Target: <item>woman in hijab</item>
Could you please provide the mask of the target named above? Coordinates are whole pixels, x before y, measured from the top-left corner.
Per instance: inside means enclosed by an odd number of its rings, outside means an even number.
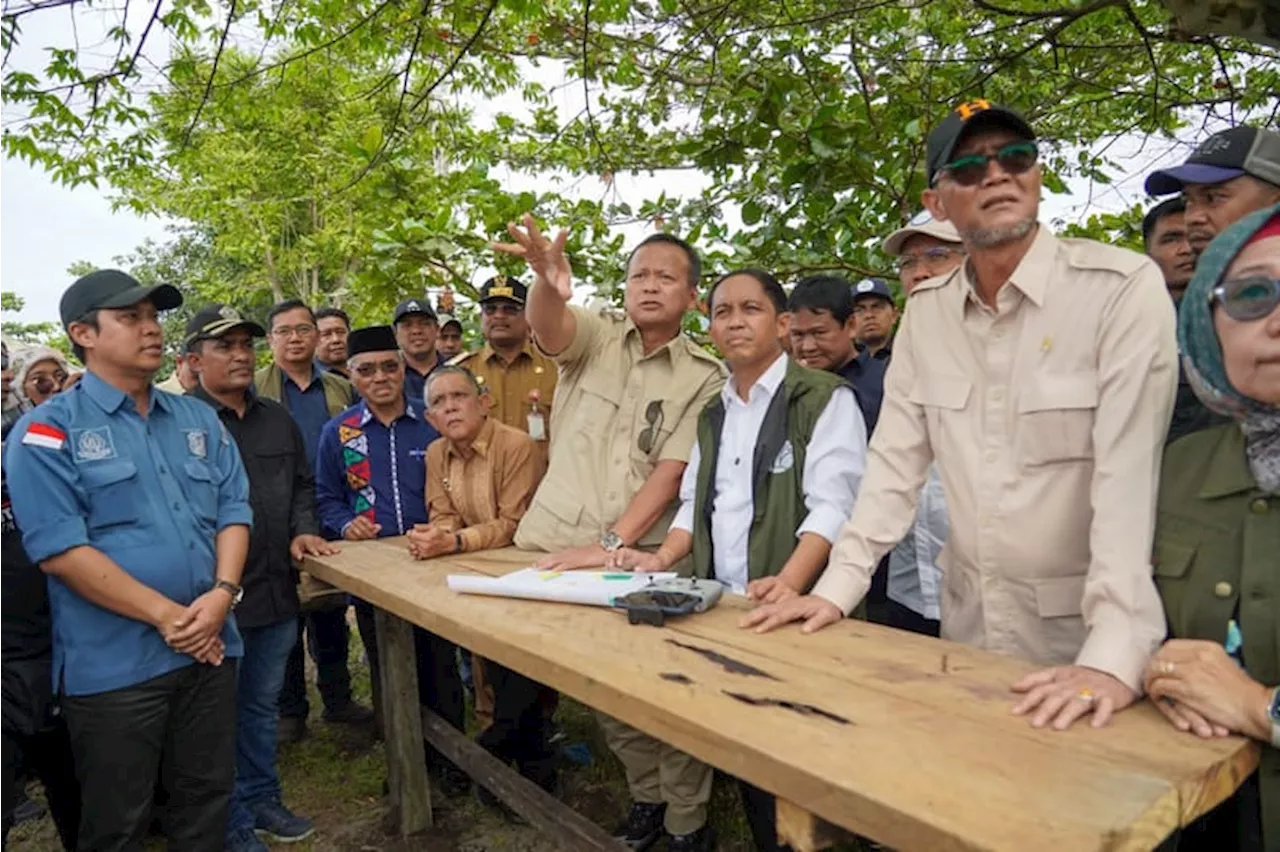
[[[1179,729],[1203,737],[1243,735],[1263,742],[1261,766],[1232,799],[1182,832],[1177,849],[1280,850],[1280,651],[1280,204],[1247,216],[1220,234],[1202,255],[1179,310],[1178,341],[1190,383],[1207,407],[1233,418],[1231,423],[1187,435],[1169,446],[1163,459],[1155,547],[1155,571],[1172,637],[1155,653],[1145,673],[1145,689],[1162,713]]]
[[[43,403],[62,390],[70,374],[70,369],[66,358],[60,353],[52,348],[42,346],[32,348],[25,352],[15,374],[15,390],[19,399],[26,411]]]

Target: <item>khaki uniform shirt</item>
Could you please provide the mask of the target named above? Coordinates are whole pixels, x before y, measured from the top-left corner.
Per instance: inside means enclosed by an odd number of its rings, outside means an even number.
[[[516,533],[515,543],[522,548],[549,551],[592,544],[617,521],[660,460],[687,462],[696,439],[697,418],[703,407],[718,393],[726,378],[722,364],[682,334],[650,353],[644,355],[639,331],[631,320],[604,316],[570,305],[577,319],[576,337],[564,351],[553,357],[560,370],[556,407],[552,415],[549,469]],[[640,545],[659,545],[677,508],[676,501],[639,541]]]
[[[1156,265],[1141,255],[1090,241],[1057,239],[1044,226],[998,297],[995,311],[981,303],[966,268],[919,284],[911,295],[886,378],[886,394],[859,498],[814,592],[849,611],[863,598],[878,560],[907,532],[932,459],[937,459],[951,521],[949,537],[938,562],[943,569],[941,616],[943,637],[1045,664],[1077,663],[1107,672],[1139,691],[1144,664],[1166,633],[1150,562],[1158,470],[1177,379],[1173,308]]]
[[[508,426],[530,433],[530,416],[536,410],[542,419],[542,438],[535,438],[539,459],[545,471],[550,434],[550,423],[557,382],[557,368],[555,362],[538,351],[531,342],[527,342],[508,365],[487,343],[480,351],[459,355],[448,363],[452,365],[462,366],[469,370],[488,394],[490,408],[489,415]]]
[[[442,437],[431,443],[426,456],[427,475],[426,488],[430,523],[443,530],[461,535],[463,552],[509,546],[512,541],[518,522],[528,508],[539,478],[539,470],[533,441],[520,431],[488,418],[472,445],[470,458],[465,458],[450,439]]]

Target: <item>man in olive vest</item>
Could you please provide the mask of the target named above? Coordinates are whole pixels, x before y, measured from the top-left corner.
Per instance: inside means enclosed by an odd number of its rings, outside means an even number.
[[[696,442],[680,487],[680,507],[664,541],[655,553],[626,548],[611,555],[612,565],[648,572],[668,570],[692,551],[695,575],[720,581],[735,592],[763,602],[776,602],[805,593],[825,567],[831,546],[852,507],[865,463],[867,432],[852,389],[837,375],[800,366],[785,355],[780,340],[786,333],[786,294],[773,276],[760,270],[745,270],[725,276],[712,287],[708,299],[711,317],[710,334],[732,371],[725,388],[700,412]],[[742,781],[743,798],[757,850],[777,850],[773,797]],[[713,849],[714,840],[704,825],[697,843],[669,844],[670,849]]]

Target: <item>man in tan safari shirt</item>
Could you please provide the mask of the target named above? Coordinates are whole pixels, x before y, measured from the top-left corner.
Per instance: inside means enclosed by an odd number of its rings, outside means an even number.
[[[941,631],[944,637],[1051,666],[1012,685],[1023,697],[1013,712],[1031,714],[1032,723],[1063,729],[1088,713],[1097,727],[1140,696],[1144,664],[1166,634],[1150,563],[1157,476],[1177,379],[1174,315],[1159,268],[1142,255],[1090,241],[1058,239],[1036,221],[1041,184],[1034,133],[1020,115],[979,100],[959,106],[929,136],[926,205],[935,217],[957,225],[969,260],[952,273],[919,283],[913,290],[886,379],[886,393],[859,499],[812,594],[757,609],[743,623],[764,631],[790,621],[804,621],[807,632],[839,620],[863,598],[876,562],[907,532],[930,464],[936,458],[951,518],[950,535],[942,554]]]
[[[531,216],[524,217],[525,230],[508,228],[517,242],[496,248],[525,258],[535,275],[525,309],[538,348],[556,362],[560,372],[552,418],[549,468],[517,530],[514,543],[521,548],[548,551],[537,567],[564,570],[602,567],[608,554],[621,548],[660,545],[675,511],[680,480],[696,439],[697,416],[724,384],[724,367],[680,332],[683,315],[695,305],[700,272],[700,258],[686,242],[664,234],[653,234],[636,248],[628,261],[624,318],[611,318],[567,304],[571,296],[571,269],[563,251],[566,235],[563,231],[551,242],[540,233]],[[615,834],[633,848],[648,848],[666,828],[671,850],[699,849],[707,834],[704,829],[712,768],[611,718],[600,716],[611,748],[624,764],[633,800],[631,814]]]

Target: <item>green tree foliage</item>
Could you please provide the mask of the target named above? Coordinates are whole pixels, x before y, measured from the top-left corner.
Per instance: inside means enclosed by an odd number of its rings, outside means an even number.
[[[447,286],[466,296],[476,267],[520,268],[487,248],[523,210],[573,228],[572,255],[578,276],[606,291],[620,279],[622,238],[612,226],[639,222],[686,236],[708,254],[708,274],[747,261],[791,276],[810,270],[887,271],[875,239],[908,218],[920,205],[926,132],[958,101],[982,96],[1023,110],[1045,137],[1046,188],[1060,193],[1071,178],[1106,184],[1129,171],[1124,139],[1198,134],[1209,119],[1273,124],[1280,105],[1280,64],[1275,50],[1247,41],[1191,34],[1155,0],[790,0],[783,4],[730,0],[463,0],[434,4],[395,0],[160,0],[146,25],[113,30],[118,57],[103,67],[72,44],[48,45],[44,67],[4,66],[5,153],[38,164],[64,183],[107,181],[123,205],[189,222],[199,231],[217,273],[185,279],[203,295],[250,306],[287,296],[339,303],[361,320],[382,319],[396,297]],[[1119,241],[1131,236],[1136,210],[1096,216],[1073,230]],[[20,44],[26,17],[83,0],[5,8],[4,49]],[[680,191],[632,198],[618,186],[648,173]],[[147,68],[145,40],[165,37],[175,46],[159,74]]]
[[[11,318],[11,315],[22,311],[26,301],[13,292],[4,291],[0,293],[0,309],[7,317],[0,325],[5,340],[22,344],[47,345],[60,331],[56,323],[49,322],[26,323]]]

